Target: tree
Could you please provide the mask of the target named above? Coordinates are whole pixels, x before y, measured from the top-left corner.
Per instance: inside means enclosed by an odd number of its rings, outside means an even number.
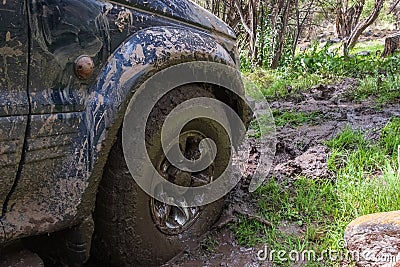
[[[394,17],[396,22],[395,23],[397,29],[399,30],[400,28],[400,0],[392,0],[392,1],[391,5],[390,10],[387,15],[393,14]]]
[[[365,0],[358,1],[351,6],[348,0],[337,0],[336,15],[336,31],[339,38],[343,39],[349,37],[359,22],[360,17],[362,13],[365,4]]]
[[[257,24],[258,26],[257,20],[258,14],[257,10],[259,5],[260,0],[256,1],[257,0],[248,0],[247,8],[243,8],[242,1],[238,0],[234,0],[235,7],[241,19],[241,22],[249,37],[249,45],[251,60],[255,61],[257,57]],[[246,15],[244,14],[247,9]]]
[[[385,39],[385,48],[383,54],[382,52],[382,57],[387,57],[393,54],[396,50],[400,49],[400,34],[397,34],[390,36]]]
[[[343,45],[343,49],[344,55],[346,55],[347,56],[350,50],[353,49],[362,33],[373,23],[375,22],[383,8],[385,0],[374,0],[374,6],[371,12],[367,17],[366,19],[358,23],[352,31],[348,38],[344,41]]]
[[[338,35],[343,41],[344,54],[348,55],[350,49],[354,47],[360,36],[365,30],[369,26],[376,20],[383,7],[385,0],[374,0],[374,6],[370,14],[362,21],[361,16],[364,11],[367,0],[194,0],[202,5],[217,15],[232,27],[238,37],[238,42],[241,49],[249,52],[249,60],[252,65],[267,66],[271,68],[277,68],[282,62],[284,58],[290,57],[294,58],[297,46],[304,30],[313,26],[315,17],[322,13],[326,17],[331,18],[333,13],[336,20],[336,30]],[[400,0],[392,0],[395,6],[399,4]]]
[[[273,29],[277,32],[276,37],[275,44],[275,48],[273,52],[273,56],[271,64],[271,69],[276,69],[279,65],[281,59],[284,46],[285,42],[286,33],[288,29],[289,19],[291,14],[293,2],[295,1],[291,0],[280,0],[277,4],[276,10],[275,12],[276,16],[273,23]]]

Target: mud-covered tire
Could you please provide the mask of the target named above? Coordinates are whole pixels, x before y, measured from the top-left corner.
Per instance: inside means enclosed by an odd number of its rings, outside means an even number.
[[[125,162],[120,134],[110,153],[98,192],[95,214],[95,232],[92,251],[95,256],[102,261],[115,266],[157,266],[167,261],[189,246],[196,245],[201,236],[206,232],[219,217],[224,204],[223,199],[202,207],[199,216],[184,232],[174,235],[166,234],[159,229],[154,222],[151,212],[151,199],[135,182],[131,175]],[[160,141],[160,133],[163,122],[166,116],[175,107],[181,103],[192,98],[203,97],[215,98],[210,90],[200,85],[186,85],[171,91],[156,104],[151,114],[146,127],[146,144],[149,156],[163,153]],[[208,138],[212,138],[217,145],[218,151],[227,151],[222,153],[230,153],[230,140],[222,126],[209,121],[197,121],[188,126],[193,128],[197,131],[206,133]],[[230,155],[219,154],[216,159],[216,173],[221,173],[228,163]]]

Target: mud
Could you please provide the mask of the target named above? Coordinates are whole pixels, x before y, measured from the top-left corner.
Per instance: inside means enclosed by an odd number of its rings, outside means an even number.
[[[349,97],[349,93],[358,84],[352,79],[345,79],[340,82],[331,86],[316,86],[303,93],[269,103],[272,109],[283,111],[308,112],[318,112],[319,116],[309,124],[296,127],[289,125],[277,128],[277,151],[272,170],[266,180],[273,179],[279,182],[287,182],[296,179],[296,175],[304,175],[311,178],[334,179],[334,175],[328,171],[327,160],[329,156],[329,149],[324,145],[324,141],[334,137],[347,127],[361,130],[367,133],[367,137],[372,140],[377,140],[380,135],[380,131],[393,116],[400,116],[400,104],[387,105],[379,108],[372,101],[355,102]],[[261,143],[256,139],[248,139],[248,143],[251,148],[251,154],[247,170],[248,177],[244,177],[241,182],[226,198],[226,207],[219,220],[198,246],[189,248],[164,265],[163,267],[181,266],[186,267],[203,266],[264,267],[275,266],[270,262],[257,260],[257,253],[264,249],[263,245],[247,248],[239,245],[231,229],[232,225],[244,216],[259,221],[269,227],[269,222],[264,219],[257,217],[257,199],[247,192],[252,171],[257,161],[258,154],[265,144]],[[279,226],[277,230],[287,235],[304,236],[305,229],[297,224],[284,220]],[[92,259],[86,266],[103,266]],[[263,108],[262,104],[258,106],[259,110]],[[17,259],[23,258],[20,254]],[[297,266],[303,266],[299,262]]]
[[[39,257],[39,256],[29,251],[24,249],[18,245],[3,251],[0,251],[0,266],[3,267],[44,267],[44,263],[43,262]]]
[[[400,116],[400,104],[393,104],[378,108],[372,101],[356,102],[352,101],[349,93],[357,84],[356,80],[350,79],[345,79],[340,82],[331,86],[316,86],[306,92],[270,103],[271,109],[278,109],[282,111],[309,112],[317,111],[320,115],[310,124],[297,127],[287,126],[277,128],[277,151],[273,169],[266,180],[274,178],[278,181],[287,182],[299,175],[304,175],[311,178],[316,177],[326,179],[334,179],[334,175],[328,171],[327,161],[329,154],[329,149],[324,145],[324,141],[332,138],[347,127],[361,130],[367,133],[367,138],[374,140],[379,138],[380,131],[393,116]],[[230,229],[230,225],[240,219],[238,215],[255,216],[257,208],[256,204],[257,200],[248,193],[248,179],[244,178],[240,184],[229,194],[226,200],[226,209],[215,227],[198,247],[186,251],[163,266],[181,266],[185,267],[198,266],[274,266],[270,263],[257,261],[257,252],[263,248],[259,247],[247,248],[238,245],[234,235]],[[304,230],[300,227],[289,222],[283,222],[278,229],[280,232],[301,236]],[[262,148],[263,144],[254,139],[247,141],[251,143],[253,156]],[[213,240],[211,247],[207,245],[207,240]],[[255,162],[249,162],[250,169]]]
[[[214,239],[218,246],[214,248],[208,246],[204,243],[196,250],[188,252],[185,252],[177,258],[164,265],[164,267],[181,266],[187,267],[210,266],[233,266],[254,267],[258,266],[257,253],[261,248],[246,248],[238,246],[234,240],[236,240],[232,232],[226,228],[216,231],[209,235]]]

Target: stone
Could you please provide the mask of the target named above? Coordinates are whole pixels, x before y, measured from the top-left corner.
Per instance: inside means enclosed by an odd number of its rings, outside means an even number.
[[[300,45],[300,51],[305,51],[311,47],[311,43],[310,42],[306,42]]]
[[[382,266],[383,267],[396,267],[400,266],[400,211],[395,211],[393,212],[380,213],[363,216],[355,220],[349,224],[345,232],[345,240],[350,253],[357,266],[368,267]]]
[[[340,43],[342,40],[339,38],[334,38],[330,39],[331,43]]]
[[[359,56],[367,56],[371,55],[371,51],[363,51],[356,54]]]
[[[374,33],[374,32],[370,30],[368,31],[367,31],[363,34],[365,37],[369,37],[373,35]]]

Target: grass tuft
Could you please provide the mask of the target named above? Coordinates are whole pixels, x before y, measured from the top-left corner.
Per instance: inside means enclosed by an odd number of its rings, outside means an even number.
[[[380,139],[374,142],[367,140],[361,131],[346,128],[340,135],[326,142],[332,152],[329,161],[329,167],[332,172],[332,179],[314,179],[299,177],[292,183],[283,183],[272,180],[263,185],[253,194],[258,203],[259,215],[272,223],[272,228],[267,227],[261,223],[242,217],[239,223],[233,226],[233,230],[240,244],[246,246],[267,245],[270,249],[289,251],[295,250],[300,251],[313,249],[317,254],[327,249],[345,252],[341,245],[346,226],[357,217],[372,213],[391,211],[400,209],[400,187],[397,162],[397,148],[400,143],[400,118],[395,117],[382,130]],[[340,262],[331,262],[327,259],[321,262],[312,261],[304,263],[303,266],[340,266]],[[290,266],[294,262],[283,261],[274,256],[273,261],[279,266]]]

